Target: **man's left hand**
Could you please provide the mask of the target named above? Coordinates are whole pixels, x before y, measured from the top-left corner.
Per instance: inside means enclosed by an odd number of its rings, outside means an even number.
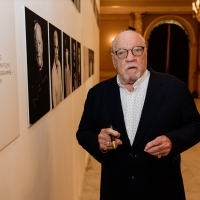
[[[145,147],[144,151],[150,154],[159,157],[157,158],[161,158],[163,156],[167,156],[170,152],[172,148],[172,144],[170,140],[167,136],[163,135],[161,136],[159,136],[153,140],[147,143]]]

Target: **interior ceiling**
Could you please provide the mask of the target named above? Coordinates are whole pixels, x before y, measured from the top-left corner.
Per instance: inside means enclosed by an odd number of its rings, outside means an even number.
[[[121,14],[140,13],[144,13],[159,14],[163,13],[168,14],[192,14],[192,4],[193,0],[100,0],[100,14]]]

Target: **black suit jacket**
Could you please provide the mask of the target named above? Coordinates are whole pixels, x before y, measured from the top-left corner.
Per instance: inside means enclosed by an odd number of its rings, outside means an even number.
[[[85,149],[96,159],[102,164],[101,177],[101,200],[184,200],[185,196],[184,191],[180,167],[180,153],[186,150],[195,144],[200,141],[200,118],[194,102],[185,84],[176,78],[170,75],[156,72],[150,69],[150,77],[145,100],[138,128],[133,145],[131,147],[125,127],[125,125],[120,97],[119,87],[116,81],[116,77],[100,83],[95,86],[89,91],[85,104],[84,110],[77,133],[77,138],[80,145]],[[102,128],[107,128],[112,123],[113,129],[121,133],[120,139],[124,143],[115,150],[111,150],[104,154],[99,150],[98,135]],[[172,149],[169,155],[160,159],[145,152],[144,151],[145,145],[150,141],[163,134],[167,136],[172,141]]]

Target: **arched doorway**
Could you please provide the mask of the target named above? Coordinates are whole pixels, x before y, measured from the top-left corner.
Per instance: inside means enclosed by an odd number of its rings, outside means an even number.
[[[188,87],[191,92],[192,92],[198,88],[198,76],[194,74],[198,74],[196,66],[197,66],[197,44],[196,39],[195,32],[192,26],[187,20],[182,17],[175,15],[165,15],[163,16],[158,17],[150,23],[148,25],[144,33],[144,37],[148,44],[148,42],[149,38],[153,29],[157,26],[161,24],[160,23],[165,21],[172,20],[177,22],[183,26],[188,33],[189,43],[189,60],[188,79]]]
[[[189,43],[187,31],[177,22],[171,20],[169,21],[164,21],[159,23],[151,32],[148,42],[148,65],[157,71],[168,73],[175,76],[184,82],[188,86],[188,79],[189,57],[189,48],[188,43]]]

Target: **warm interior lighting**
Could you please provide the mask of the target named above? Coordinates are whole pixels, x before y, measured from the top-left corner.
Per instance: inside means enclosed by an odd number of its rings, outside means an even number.
[[[200,0],[196,0],[196,2],[193,2],[192,5],[193,17],[196,18],[200,23]]]

